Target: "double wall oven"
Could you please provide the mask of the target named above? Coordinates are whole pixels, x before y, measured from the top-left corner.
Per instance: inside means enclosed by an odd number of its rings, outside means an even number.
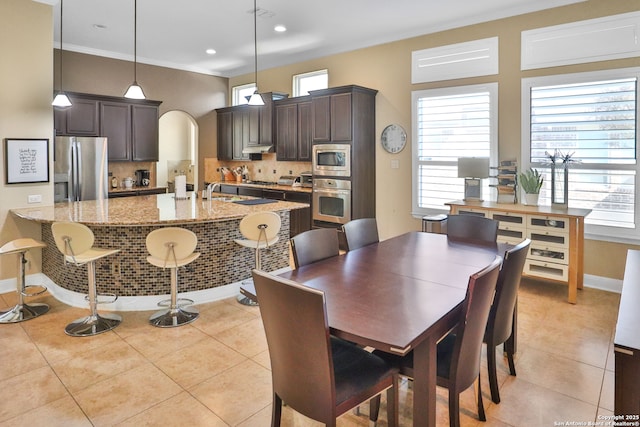
[[[313,148],[312,164],[313,168],[313,199],[312,203],[313,221],[315,226],[335,227],[351,221],[351,144],[315,144]]]

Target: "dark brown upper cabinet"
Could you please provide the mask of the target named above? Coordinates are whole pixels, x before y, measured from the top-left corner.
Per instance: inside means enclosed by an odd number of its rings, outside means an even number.
[[[72,106],[64,109],[54,108],[54,122],[56,135],[93,136],[103,136],[108,138],[109,161],[158,161],[159,109],[160,101],[136,100],[98,95],[77,93],[67,93],[72,102]]]

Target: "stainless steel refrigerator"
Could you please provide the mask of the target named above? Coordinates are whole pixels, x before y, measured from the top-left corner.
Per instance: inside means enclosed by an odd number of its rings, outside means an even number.
[[[86,137],[64,136],[55,138],[54,149],[54,202],[107,199],[108,195],[108,162],[107,137]]]

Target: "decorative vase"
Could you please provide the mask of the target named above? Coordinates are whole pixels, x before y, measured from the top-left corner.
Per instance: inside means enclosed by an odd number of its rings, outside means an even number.
[[[566,163],[559,165],[552,163],[551,166],[551,203],[553,207],[564,208],[568,208],[568,167]]]
[[[537,193],[524,193],[524,201],[526,205],[534,206],[538,206],[539,194]]]

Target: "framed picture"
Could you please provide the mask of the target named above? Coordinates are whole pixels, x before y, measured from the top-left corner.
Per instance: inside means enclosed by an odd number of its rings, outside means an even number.
[[[21,139],[5,138],[5,160],[6,184],[34,183],[49,182],[49,158],[48,139]]]

